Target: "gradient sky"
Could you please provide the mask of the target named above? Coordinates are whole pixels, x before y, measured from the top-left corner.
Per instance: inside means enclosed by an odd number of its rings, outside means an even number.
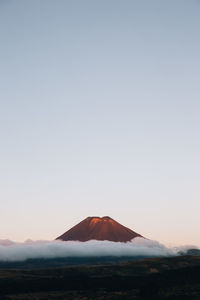
[[[0,0],[0,197],[1,201],[0,218],[0,239],[8,238],[18,241],[28,239],[53,239],[86,217],[107,215],[147,237],[168,244],[195,244],[200,246],[200,62],[200,1],[194,0],[124,0],[69,0],[31,0]]]

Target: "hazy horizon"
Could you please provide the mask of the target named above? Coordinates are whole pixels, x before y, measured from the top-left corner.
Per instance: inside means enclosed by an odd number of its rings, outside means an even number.
[[[162,243],[175,245],[190,244],[200,246],[200,191],[199,187],[200,175],[200,84],[200,37],[200,2],[183,0],[170,1],[150,0],[71,1],[36,0],[32,1],[20,0],[0,1],[0,131],[1,135],[0,158],[0,178],[1,216],[0,239],[9,239],[17,241],[46,239],[51,240],[89,216],[109,216],[125,226],[148,238]]]

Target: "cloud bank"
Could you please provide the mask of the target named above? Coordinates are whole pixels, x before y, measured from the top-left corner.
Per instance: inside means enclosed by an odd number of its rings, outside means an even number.
[[[7,240],[0,240],[0,261],[6,262],[19,261],[23,261],[28,259],[45,258],[81,257],[98,257],[113,256],[115,257],[132,256],[156,257],[173,256],[177,254],[177,250],[168,248],[158,242],[145,239],[141,238],[136,238],[130,242],[126,243],[103,241],[98,241],[94,240],[86,242],[70,241],[65,242],[57,240],[55,241],[27,241],[23,243],[18,243]]]

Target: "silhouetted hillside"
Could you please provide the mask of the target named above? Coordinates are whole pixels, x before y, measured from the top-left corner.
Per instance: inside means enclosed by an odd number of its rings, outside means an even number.
[[[196,300],[200,299],[200,257],[183,256],[167,258],[146,259],[141,261],[129,262],[118,264],[91,265],[68,267],[45,269],[23,270],[14,269],[12,270],[0,270],[0,299],[25,300],[34,299],[42,300],[49,299],[54,300],[63,299],[93,299],[97,300],[104,299],[137,299],[150,299],[177,299],[181,300],[192,299]]]

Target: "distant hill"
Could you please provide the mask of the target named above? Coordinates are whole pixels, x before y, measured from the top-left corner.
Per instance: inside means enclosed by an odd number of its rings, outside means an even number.
[[[66,241],[71,241],[69,240],[79,241],[83,242],[91,240],[106,240],[116,242],[127,242],[137,237],[144,237],[139,234],[128,228],[122,225],[113,219],[107,216],[103,217],[88,217],[82,221],[60,236],[55,239]]]
[[[196,256],[200,256],[200,249],[189,249],[185,251],[181,251],[177,254],[181,255],[185,255]]]

